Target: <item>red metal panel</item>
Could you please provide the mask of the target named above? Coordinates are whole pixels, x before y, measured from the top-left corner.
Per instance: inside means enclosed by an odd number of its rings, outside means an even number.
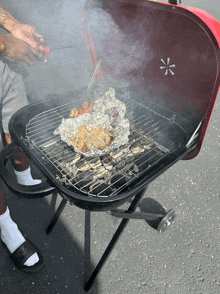
[[[210,29],[214,35],[220,47],[220,23],[215,17],[210,14],[209,13],[197,8],[183,6],[185,7],[183,8],[191,12],[199,17]]]
[[[214,35],[217,41],[219,46],[220,46],[220,22],[213,16],[207,12],[197,8],[184,6],[185,9],[191,12],[199,17],[210,29]],[[213,93],[213,97],[210,101],[210,105],[208,109],[207,110],[205,119],[201,129],[200,134],[199,146],[193,152],[189,154],[184,158],[185,160],[194,158],[199,152],[202,146],[203,141],[210,121],[211,119],[212,112],[213,112],[217,97],[219,92],[220,87],[217,92],[218,93]],[[218,57],[218,64],[220,60]]]
[[[194,7],[180,6],[187,10],[191,12],[195,15],[199,17],[209,28],[215,37],[218,44],[220,47],[220,22],[213,16],[207,12],[203,10]],[[194,157],[198,155],[198,154],[201,149],[204,138],[207,131],[208,126],[211,119],[212,112],[213,112],[217,97],[219,93],[219,92],[220,87],[217,92],[218,93],[213,93],[213,97],[210,101],[210,105],[208,109],[207,108],[206,116],[203,123],[202,127],[201,127],[199,144],[197,148],[191,153],[184,157],[185,160],[194,158]],[[161,4],[172,5],[170,4],[164,3],[160,2]],[[218,57],[218,64],[220,59]]]

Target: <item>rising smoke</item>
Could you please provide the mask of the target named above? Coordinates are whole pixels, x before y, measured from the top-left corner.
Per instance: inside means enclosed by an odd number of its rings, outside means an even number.
[[[145,66],[152,59],[154,55],[148,43],[148,39],[146,36],[145,29],[146,23],[143,23],[142,9],[138,7],[136,11],[128,11],[123,9],[114,11],[107,11],[100,8],[95,8],[89,14],[89,24],[88,26],[94,40],[98,55],[98,56],[102,61],[104,73],[110,81],[115,79],[118,83],[123,83],[123,87],[125,82],[129,85],[132,79],[136,80],[141,77],[144,63]]]

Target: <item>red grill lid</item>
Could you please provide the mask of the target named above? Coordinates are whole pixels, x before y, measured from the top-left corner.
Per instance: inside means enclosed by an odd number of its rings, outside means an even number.
[[[197,127],[202,122],[199,132],[199,146],[184,159],[190,159],[196,156],[199,152],[208,126],[219,88],[220,34],[220,23],[209,14],[197,9],[151,1],[117,0],[110,0],[94,1],[87,1],[84,13],[83,26],[92,68],[94,68],[100,59],[102,63],[97,76],[101,82],[108,81],[116,81],[137,90],[145,92],[147,96],[158,103],[162,104],[171,109],[180,113]]]

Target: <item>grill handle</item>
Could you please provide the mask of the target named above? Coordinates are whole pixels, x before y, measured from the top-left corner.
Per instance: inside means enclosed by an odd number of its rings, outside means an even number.
[[[22,148],[18,146],[16,142],[14,142],[4,147],[0,152],[0,174],[2,178],[8,186],[10,188],[15,191],[19,194],[23,194],[21,196],[28,198],[34,198],[43,197],[51,193],[56,189],[47,182],[43,182],[40,184],[31,186],[27,186],[19,184],[9,172],[7,168],[6,167],[7,162],[10,158],[12,156],[20,152],[24,152]]]

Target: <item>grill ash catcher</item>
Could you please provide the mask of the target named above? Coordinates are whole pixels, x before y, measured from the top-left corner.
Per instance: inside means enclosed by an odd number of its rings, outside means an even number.
[[[93,84],[89,85],[90,90],[77,91],[63,103],[59,101],[40,102],[26,106],[14,114],[10,121],[9,129],[14,142],[2,150],[0,158],[0,172],[2,177],[9,186],[18,193],[31,198],[44,196],[55,190],[61,195],[63,199],[46,231],[48,235],[52,230],[67,202],[89,211],[104,211],[111,215],[123,219],[86,285],[85,290],[89,290],[95,278],[103,266],[130,219],[134,218],[144,219],[161,233],[174,221],[175,213],[173,209],[160,214],[135,211],[144,195],[149,184],[162,173],[178,161],[192,159],[199,154],[212,113],[219,89],[220,35],[220,23],[209,14],[199,9],[178,5],[177,1],[170,0],[168,4],[154,1],[114,0],[88,1],[85,5],[83,17],[83,29],[92,69],[97,74]],[[66,144],[54,132],[63,120],[67,118],[72,108],[81,109],[83,101],[88,101],[91,97],[95,100],[100,94],[105,92],[114,87],[116,94],[116,98],[126,105],[126,113],[125,118],[129,120],[130,126],[129,143],[104,155],[87,157],[74,151],[73,147]],[[17,184],[7,170],[6,163],[11,156],[21,150],[25,152],[48,180],[37,186],[28,187]],[[130,207],[126,210],[117,208],[130,200]]]

